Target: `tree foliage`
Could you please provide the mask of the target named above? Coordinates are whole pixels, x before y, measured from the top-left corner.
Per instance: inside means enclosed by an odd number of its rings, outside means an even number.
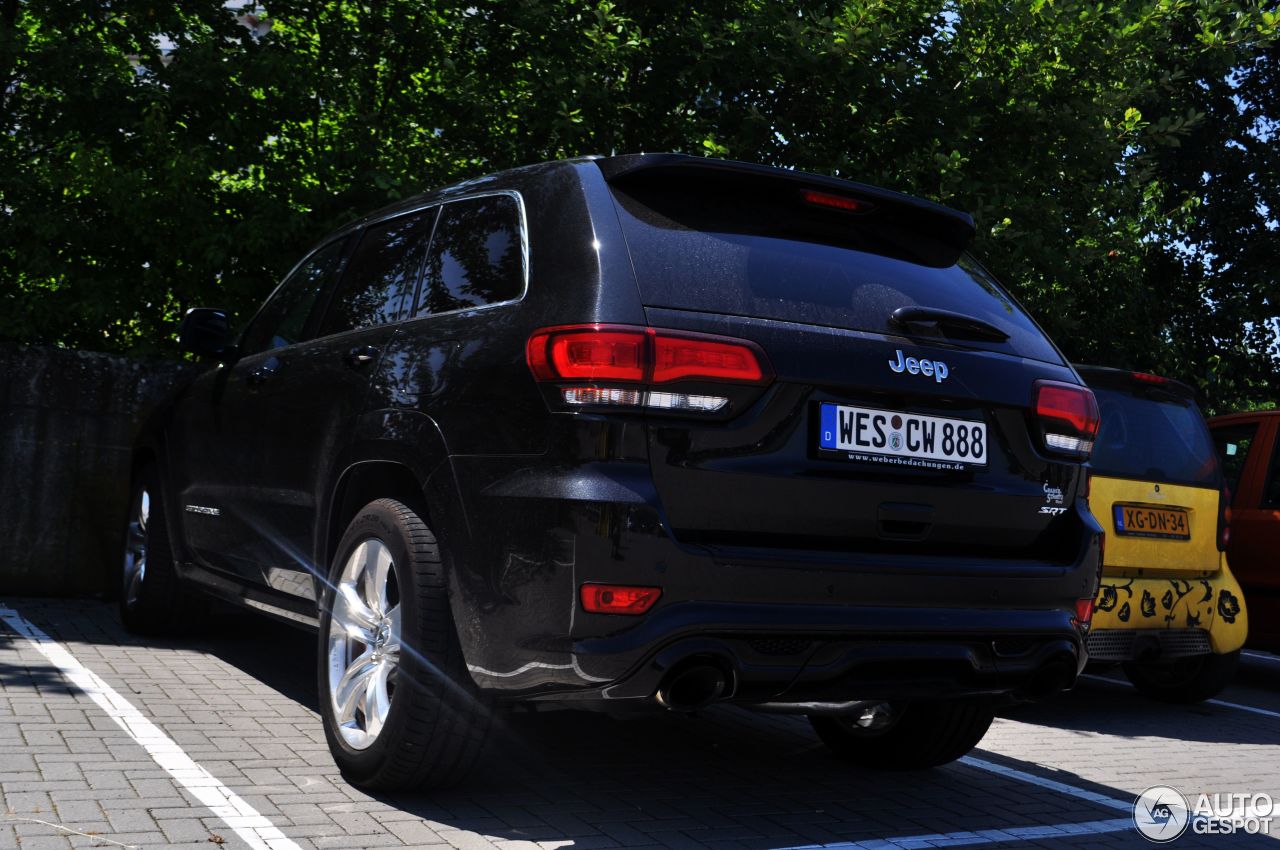
[[[440,183],[534,161],[590,153],[675,150],[778,164],[881,184],[970,210],[980,225],[975,251],[1017,293],[1071,358],[1173,374],[1200,385],[1217,408],[1272,401],[1280,385],[1276,356],[1277,274],[1277,14],[1273,0],[1119,0],[1106,4],[1059,0],[922,0],[638,2],[365,0],[272,0],[265,9],[220,0],[0,1],[0,337],[104,350],[171,351],[174,320],[189,305],[220,303],[247,314],[314,238],[354,215]]]

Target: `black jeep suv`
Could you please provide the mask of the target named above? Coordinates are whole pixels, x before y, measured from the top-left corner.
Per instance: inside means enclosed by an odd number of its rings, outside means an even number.
[[[1086,507],[1083,469],[1098,423],[1093,396],[1034,322],[964,249],[974,232],[968,215],[871,186],[786,170],[675,155],[632,155],[551,162],[469,181],[386,208],[325,238],[285,279],[235,340],[221,310],[193,309],[183,321],[182,344],[210,364],[148,422],[137,445],[122,583],[122,615],[130,629],[159,631],[183,617],[196,589],[318,630],[320,706],[333,757],[352,782],[373,787],[447,784],[474,762],[501,701],[657,704],[685,712],[719,701],[810,716],[824,742],[856,764],[917,768],[956,759],[981,740],[1001,700],[1041,697],[1075,682],[1097,580],[1100,530]]]

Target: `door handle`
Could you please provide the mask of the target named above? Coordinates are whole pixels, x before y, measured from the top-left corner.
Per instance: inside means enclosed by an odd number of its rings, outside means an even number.
[[[372,346],[366,345],[364,346],[358,346],[350,350],[345,358],[347,365],[353,368],[360,368],[375,360],[379,354],[379,350]]]

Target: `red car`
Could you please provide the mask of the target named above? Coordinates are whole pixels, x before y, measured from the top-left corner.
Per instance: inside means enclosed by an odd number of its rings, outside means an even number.
[[[1224,479],[1232,494],[1228,557],[1233,571],[1243,589],[1249,609],[1249,634],[1247,646],[1280,654],[1280,561],[1276,555],[1280,550],[1280,457],[1276,451],[1277,436],[1280,431],[1280,410],[1230,414],[1209,419],[1210,430],[1223,467]]]

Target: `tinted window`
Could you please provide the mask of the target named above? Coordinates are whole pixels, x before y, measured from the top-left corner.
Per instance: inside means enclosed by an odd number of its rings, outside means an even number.
[[[945,266],[932,265],[940,256],[926,236],[874,218],[875,211],[864,217],[805,205],[796,191],[757,195],[720,183],[676,183],[662,180],[630,183],[613,189],[644,304],[648,305],[757,317],[882,333],[902,333],[888,321],[895,310],[908,305],[941,308],[981,319],[1009,335],[1008,342],[965,340],[965,344],[1061,363],[1061,359],[1031,320],[977,263],[966,257],[947,257]]]
[[[1273,449],[1273,453],[1267,479],[1263,493],[1262,506],[1272,508],[1280,506],[1280,451]]]
[[[308,321],[324,288],[340,270],[346,240],[336,240],[316,251],[284,282],[255,318],[245,334],[241,344],[244,354],[253,354],[278,348],[304,341]]]
[[[1125,391],[1094,387],[1102,420],[1090,463],[1098,474],[1163,482],[1216,487],[1220,480],[1217,458],[1208,431],[1198,407],[1192,401],[1164,393],[1139,396]]]
[[[1238,484],[1247,460],[1258,426],[1254,423],[1220,427],[1212,430],[1212,438],[1222,467],[1224,480],[1233,495],[1238,492]]]
[[[417,310],[418,314],[437,313],[485,305],[519,298],[524,288],[523,248],[521,238],[519,205],[512,196],[499,195],[450,203],[443,205],[428,256],[422,292]]]
[[[425,212],[399,217],[369,226],[362,236],[347,270],[327,310],[322,333],[328,334],[397,321],[409,315],[437,211],[433,208]]]

